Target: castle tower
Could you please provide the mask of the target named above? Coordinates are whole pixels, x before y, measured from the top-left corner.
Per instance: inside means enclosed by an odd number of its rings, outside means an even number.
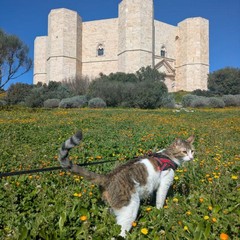
[[[188,91],[192,91],[196,89],[207,89],[207,81],[209,70],[209,25],[208,20],[200,17],[194,18],[189,18],[183,21],[178,24],[178,34],[176,37],[176,45],[177,49],[176,54],[176,80],[175,91],[183,90]]]
[[[42,36],[40,37],[36,37],[35,41],[34,42],[34,73],[33,75],[35,85],[37,82],[47,83],[47,63],[46,65],[47,57],[47,41],[48,37],[46,36]]]
[[[82,33],[82,20],[76,12],[66,9],[55,9],[50,12],[48,19],[48,47],[47,70],[47,77],[48,81],[61,81],[66,78],[74,77],[81,74],[81,63]]]
[[[119,31],[118,58],[118,71],[127,73],[131,72],[135,72],[144,66],[153,66],[153,34],[154,29],[153,24],[154,24],[153,17],[153,0],[123,0],[119,5],[119,23],[118,27]]]

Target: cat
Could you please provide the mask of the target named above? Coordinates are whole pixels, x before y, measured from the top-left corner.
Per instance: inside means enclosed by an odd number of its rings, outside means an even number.
[[[156,191],[156,207],[159,209],[163,207],[169,187],[172,185],[174,177],[174,170],[184,162],[193,160],[194,152],[193,144],[195,136],[190,136],[187,140],[177,139],[169,146],[161,151],[131,160],[124,164],[119,166],[112,171],[106,174],[99,174],[89,171],[85,168],[72,163],[68,157],[69,151],[80,143],[82,139],[82,132],[78,131],[76,134],[64,142],[60,150],[59,157],[60,164],[63,168],[81,176],[85,179],[95,184],[99,185],[102,192],[102,199],[109,204],[115,214],[117,224],[121,226],[121,231],[120,236],[125,237],[127,232],[131,229],[133,223],[137,216],[140,204],[140,200],[147,197]]]

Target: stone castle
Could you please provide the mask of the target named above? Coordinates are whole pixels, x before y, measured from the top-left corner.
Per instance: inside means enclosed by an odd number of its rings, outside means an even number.
[[[206,19],[199,17],[185,19],[176,26],[167,24],[154,19],[154,11],[153,0],[122,0],[119,5],[119,9],[118,18],[85,22],[84,23],[76,11],[65,9],[55,9],[51,11],[48,17],[48,36],[36,37],[34,45],[34,85],[38,82],[47,83],[50,81],[60,81],[77,76],[86,75],[91,79],[95,78],[101,73],[108,74],[116,72],[134,73],[142,67],[151,66],[166,74],[166,78],[165,82],[170,92],[173,92],[181,90],[190,91],[197,89],[207,89],[207,79],[209,71],[209,23]]]

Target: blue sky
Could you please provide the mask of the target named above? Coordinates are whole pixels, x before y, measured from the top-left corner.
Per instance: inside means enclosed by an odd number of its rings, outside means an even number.
[[[155,19],[174,25],[183,20],[189,17],[203,17],[209,20],[210,28],[210,73],[227,66],[240,68],[240,0],[154,0],[155,15]],[[29,56],[33,59],[34,40],[36,36],[42,36],[47,35],[47,23],[48,15],[51,9],[64,7],[78,12],[84,21],[88,21],[100,19],[116,18],[118,15],[118,4],[121,0],[41,0],[37,1],[31,0],[0,0],[0,27],[9,34],[16,34],[25,44],[29,46],[30,51]],[[33,69],[30,72],[15,80],[10,83],[22,82],[32,84],[33,76]]]

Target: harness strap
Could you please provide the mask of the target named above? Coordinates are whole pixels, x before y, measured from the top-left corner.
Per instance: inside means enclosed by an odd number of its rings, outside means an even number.
[[[171,169],[176,170],[178,166],[177,164],[170,159],[166,158],[163,158],[155,157],[153,158],[157,161],[158,165],[158,170],[161,171],[167,170],[171,168]]]

